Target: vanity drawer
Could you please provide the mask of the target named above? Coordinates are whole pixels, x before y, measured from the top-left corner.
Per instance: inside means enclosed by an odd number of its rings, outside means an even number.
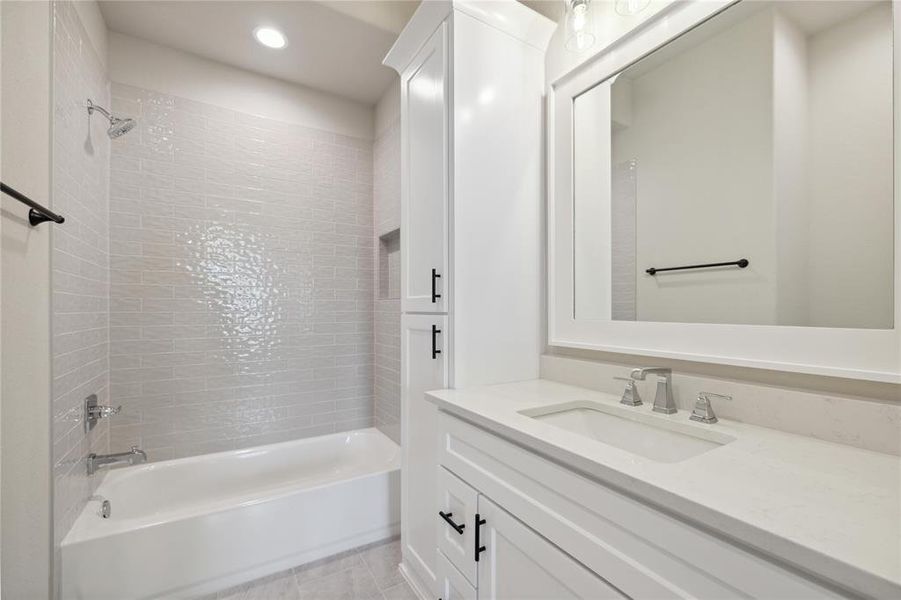
[[[439,589],[439,600],[477,600],[477,593],[476,589],[463,575],[441,551],[439,551],[437,565],[437,577]]]
[[[802,600],[844,597],[834,591],[781,566],[608,487],[442,411],[439,416],[440,463],[554,544],[629,596],[637,598],[685,598],[716,599],[738,597]]]
[[[475,516],[478,510],[478,492],[443,467],[438,467],[439,499],[439,507],[440,513],[436,515],[438,531],[438,548],[470,582],[473,586],[477,585],[477,564],[473,559]]]

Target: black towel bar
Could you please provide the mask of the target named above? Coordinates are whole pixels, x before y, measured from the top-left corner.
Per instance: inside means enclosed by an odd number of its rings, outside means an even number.
[[[736,261],[714,263],[663,268],[650,268],[646,270],[646,273],[653,276],[654,275],[661,272],[694,269],[730,266],[737,266],[740,268],[745,268],[749,265],[749,261],[743,258]]]
[[[8,195],[22,203],[30,207],[29,214],[29,222],[32,227],[47,221],[51,221],[60,224],[64,223],[65,219],[34,201],[16,190],[5,184],[0,181],[0,191]]]

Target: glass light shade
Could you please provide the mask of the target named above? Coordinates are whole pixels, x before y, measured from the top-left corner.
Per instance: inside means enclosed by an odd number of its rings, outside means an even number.
[[[565,48],[570,51],[581,52],[592,46],[595,42],[592,19],[591,0],[567,0],[566,21],[565,20],[566,29]]]
[[[614,6],[615,12],[623,16],[632,16],[644,10],[650,4],[650,0],[616,0]]]

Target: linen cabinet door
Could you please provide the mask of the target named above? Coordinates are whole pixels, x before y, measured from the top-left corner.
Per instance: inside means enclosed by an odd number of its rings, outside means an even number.
[[[447,26],[444,22],[423,46],[405,71],[401,81],[402,146],[401,213],[401,298],[402,312],[447,312],[448,278],[448,216],[449,212],[448,181],[448,107]]]
[[[478,501],[480,519],[484,521],[480,528],[477,538],[484,550],[479,553],[478,574],[478,600],[518,600],[621,599],[626,597],[599,577],[485,497],[480,495]]]
[[[437,592],[436,564],[438,540],[436,522],[439,510],[438,493],[438,472],[437,407],[425,399],[425,392],[446,387],[447,378],[446,315],[401,315],[401,363],[402,441],[402,545],[404,566],[432,592]]]

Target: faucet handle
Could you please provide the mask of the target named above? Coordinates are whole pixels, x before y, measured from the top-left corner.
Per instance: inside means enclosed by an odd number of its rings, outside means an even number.
[[[620,403],[627,406],[639,406],[643,404],[639,394],[639,392],[635,385],[635,381],[630,377],[614,377],[615,380],[625,381],[626,385],[621,398]]]
[[[119,414],[123,406],[120,405],[116,407],[105,405],[96,404],[96,397],[95,399],[95,403],[88,406],[86,410],[89,418],[97,419],[104,418]]]
[[[718,420],[713,410],[710,400],[712,398],[722,399],[732,401],[731,396],[701,391],[698,395],[696,402],[690,417],[690,420],[708,424],[716,423]]]

